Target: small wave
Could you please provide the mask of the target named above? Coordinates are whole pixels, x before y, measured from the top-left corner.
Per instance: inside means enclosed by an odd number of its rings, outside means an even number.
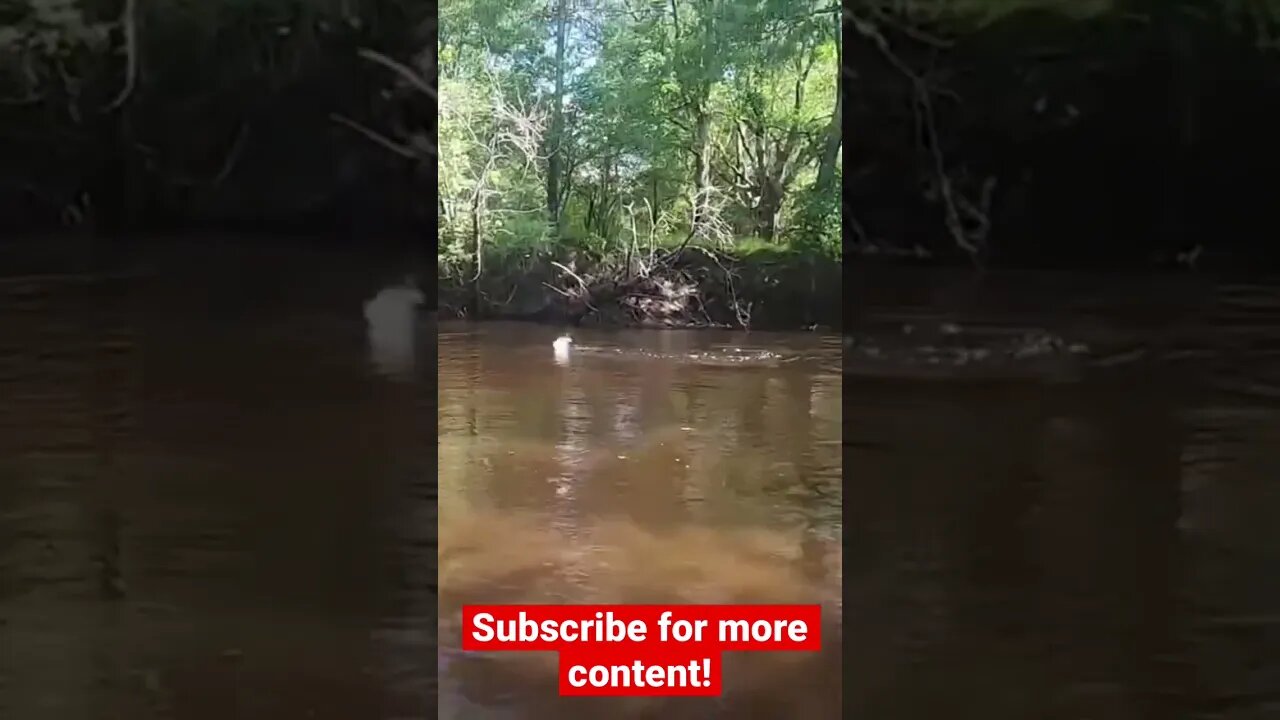
[[[719,366],[770,366],[802,360],[802,355],[763,350],[747,350],[735,348],[675,353],[630,348],[578,346],[574,354],[624,359],[658,361]]]
[[[967,335],[957,328],[948,327],[935,342],[912,343],[897,337],[846,336],[844,343],[846,369],[854,372],[893,373],[898,372],[953,375],[973,373],[1000,375],[1045,374],[1055,375],[1081,365],[1091,354],[1089,347],[1043,331],[1028,332],[1012,337],[975,337]],[[912,332],[904,331],[903,336],[910,336]]]

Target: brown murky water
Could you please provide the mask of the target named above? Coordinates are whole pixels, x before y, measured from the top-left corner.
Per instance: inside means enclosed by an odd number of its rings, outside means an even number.
[[[214,253],[156,261],[166,275],[106,283],[0,281],[0,718],[43,720],[428,718],[434,716],[434,544],[433,349],[428,327],[417,341],[425,362],[412,374],[382,375],[370,360],[361,305],[384,279],[345,258],[311,260],[300,254]]]
[[[1280,287],[1191,280],[1019,275],[978,289],[938,278],[867,286],[864,325],[957,323],[964,327],[1045,327],[1091,347],[1071,373],[1053,369],[1042,382],[976,377],[970,381],[846,378],[845,434],[850,444],[845,469],[847,708],[856,717],[912,718],[965,717],[1081,720],[1276,717],[1280,684],[1280,587],[1275,570],[1280,559],[1280,443]]]
[[[75,720],[363,718],[746,718],[839,717],[904,718],[1266,718],[1280,710],[1279,576],[1280,292],[1264,286],[1025,276],[975,295],[930,278],[870,284],[860,327],[878,334],[895,325],[1047,329],[1091,347],[1087,363],[1043,377],[903,372],[887,380],[856,366],[841,376],[839,340],[812,334],[582,333],[568,363],[556,363],[546,327],[420,325],[415,342],[385,342],[371,355],[362,304],[396,275],[362,271],[349,261],[308,263],[284,256],[193,260],[155,278],[103,284],[0,283],[0,718]],[[725,666],[726,697],[713,702],[557,700],[552,659],[539,656],[463,657],[457,653],[457,608],[466,601],[819,601],[829,608],[828,651],[818,655],[740,655]],[[440,617],[430,570],[440,562]],[[440,551],[432,545],[438,493]]]
[[[556,329],[516,325],[442,326],[439,332],[441,718],[648,717],[746,718],[839,717],[841,696],[840,539],[842,535],[840,339],[834,336],[670,331],[576,332],[569,357],[557,358],[552,348]],[[460,606],[469,602],[703,603],[820,602],[828,609],[824,653],[802,656],[787,654],[726,657],[723,698],[711,700],[557,700],[554,654],[462,656],[458,648]]]

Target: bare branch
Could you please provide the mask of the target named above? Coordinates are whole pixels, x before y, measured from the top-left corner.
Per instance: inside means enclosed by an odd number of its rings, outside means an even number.
[[[568,267],[556,261],[551,261],[551,264],[555,266],[574,279],[578,283],[582,293],[580,298],[593,313],[598,310],[590,303],[590,290],[588,285],[581,277]],[[567,297],[572,297],[570,294],[561,292]]]
[[[133,92],[136,82],[138,67],[137,32],[136,21],[136,0],[125,0],[125,5],[122,11],[120,22],[123,28],[125,38],[126,64],[126,75],[125,84],[115,98],[104,108],[102,112],[111,112],[121,107]]]
[[[434,100],[437,99],[437,91],[417,72],[411,68],[383,54],[368,48],[361,48],[357,54],[361,58],[379,65],[391,70],[408,83]]]
[[[332,112],[329,116],[330,120],[339,124],[345,126],[390,151],[408,159],[418,159],[418,155],[411,146],[398,143],[375,131],[355,121]]]
[[[984,213],[978,212],[969,201],[957,193],[952,180],[947,171],[938,131],[932,99],[933,92],[926,80],[912,69],[892,50],[887,39],[876,24],[849,12],[845,16],[850,19],[858,33],[872,42],[891,65],[907,78],[912,87],[917,113],[917,121],[925,134],[945,215],[945,221],[948,231],[956,245],[967,253],[975,264],[979,263],[981,250],[974,240],[984,239],[990,222]],[[960,217],[960,209],[963,204],[982,225],[980,234],[972,235],[966,231]],[[989,206],[990,191],[994,186],[993,182],[983,189]]]
[[[931,47],[941,49],[949,48],[954,45],[953,41],[943,39],[925,32],[919,28],[908,24],[899,22],[883,9],[872,5],[867,8],[873,16],[879,21],[881,25],[888,26],[901,33],[906,37]]]

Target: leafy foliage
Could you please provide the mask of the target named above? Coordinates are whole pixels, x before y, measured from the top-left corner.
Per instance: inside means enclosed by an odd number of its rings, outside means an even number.
[[[688,241],[732,246],[738,239],[761,235],[774,242],[839,248],[819,217],[801,221],[800,195],[813,195],[824,144],[840,128],[830,123],[837,100],[837,5],[816,0],[737,2],[725,0],[678,0],[658,3],[625,0],[450,0],[440,5],[440,158],[442,271],[456,273],[483,263],[481,255],[518,247],[521,256],[621,255],[641,240],[671,246]],[[838,227],[838,184],[822,189],[828,201],[808,203],[810,216],[825,208]]]

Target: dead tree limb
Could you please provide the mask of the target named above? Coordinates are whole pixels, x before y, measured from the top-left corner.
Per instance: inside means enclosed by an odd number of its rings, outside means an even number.
[[[125,5],[122,11],[120,22],[124,32],[126,57],[126,72],[125,83],[114,99],[104,108],[102,112],[111,112],[121,107],[131,95],[135,87],[138,70],[138,61],[137,18],[136,0],[125,0]]]
[[[989,178],[983,187],[982,209],[976,207],[956,189],[948,171],[936,124],[936,116],[932,99],[933,92],[925,78],[913,70],[893,50],[887,38],[875,22],[861,17],[848,10],[846,16],[859,34],[872,42],[880,53],[911,85],[917,119],[924,133],[945,215],[945,222],[948,232],[956,246],[965,251],[975,265],[981,267],[981,251],[991,224],[988,215],[991,192],[994,187],[994,178]],[[973,233],[966,231],[960,214],[963,208],[979,225],[979,230]],[[876,11],[876,19],[902,29],[882,11]],[[904,30],[908,38],[913,36]]]
[[[367,139],[396,154],[407,159],[418,159],[419,155],[411,146],[399,143],[355,121],[336,113],[331,113],[329,117],[331,121],[349,128]]]
[[[392,71],[412,86],[430,97],[434,100],[437,99],[437,92],[417,71],[383,54],[368,48],[361,48],[357,53],[358,57],[382,66]]]

